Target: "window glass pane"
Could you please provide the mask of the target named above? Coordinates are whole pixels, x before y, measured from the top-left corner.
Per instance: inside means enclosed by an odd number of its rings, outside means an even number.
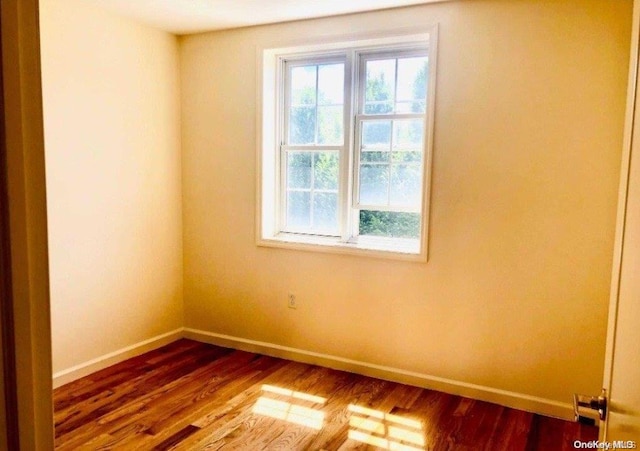
[[[366,205],[387,205],[388,201],[388,192],[389,176],[388,165],[384,164],[378,165],[366,164],[362,164],[360,172],[360,203]]]
[[[313,205],[313,213],[314,229],[330,232],[335,232],[338,228],[338,197],[337,193],[314,192]]]
[[[342,105],[344,101],[344,63],[337,64],[323,65],[319,66],[318,83],[318,105]]]
[[[318,106],[318,144],[325,145],[340,145],[344,143],[343,130],[343,106]]]
[[[389,149],[391,140],[391,121],[364,121],[362,124],[362,149],[373,148],[382,148]]]
[[[419,149],[422,147],[423,133],[424,128],[422,119],[412,119],[408,120],[400,120],[394,121],[394,128],[393,145],[394,149],[399,148]]]
[[[311,193],[308,191],[287,191],[287,226],[291,229],[304,229],[309,228],[311,224],[310,207],[310,201]]]
[[[314,64],[313,66],[303,66],[293,67],[291,70],[291,79],[290,83],[291,87],[291,105],[314,105],[316,102],[316,72],[317,68]]]
[[[403,213],[360,210],[360,222],[359,235],[378,236],[404,238],[419,238],[420,234],[420,214],[416,213]]]
[[[401,164],[399,165],[392,165],[391,170],[390,204],[393,206],[414,207],[419,207],[421,198],[421,182],[420,165],[409,165]]]
[[[362,163],[370,162],[372,163],[377,162],[381,162],[385,163],[389,162],[389,151],[362,151],[360,158]]]
[[[365,101],[365,106],[364,110],[365,114],[381,114],[393,112],[394,91],[395,87],[395,69],[396,59],[389,59],[387,60],[374,60],[366,62],[366,78]]]
[[[427,80],[427,57],[413,57],[411,58],[402,58],[398,60],[397,81],[397,101],[399,102],[396,107],[398,112],[424,113],[425,109],[425,104]]]
[[[287,169],[287,187],[292,188],[311,189],[311,183],[312,153],[308,152],[291,152],[288,154]]]
[[[304,144],[313,144],[315,141],[315,132],[316,110],[314,106],[308,107],[304,106],[302,107],[293,107],[290,109],[289,124],[289,144],[297,145]]]
[[[370,103],[366,103],[364,109],[364,114],[384,114],[393,113],[393,102],[372,102]]]
[[[396,112],[401,114],[406,113],[424,113],[426,109],[426,102],[422,101],[402,101],[396,103]]]
[[[399,151],[397,152],[392,152],[391,161],[395,163],[419,163],[422,161],[422,157],[423,153],[420,151]]]
[[[331,190],[338,190],[338,185],[339,159],[338,152],[316,152],[314,159],[314,189]]]

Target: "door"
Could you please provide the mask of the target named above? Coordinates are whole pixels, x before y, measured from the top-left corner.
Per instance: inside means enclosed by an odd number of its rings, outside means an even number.
[[[634,447],[640,446],[640,85],[638,81],[638,43],[640,36],[640,0],[634,0],[629,89],[625,134],[625,142],[623,155],[615,249],[614,257],[604,380],[604,386],[608,393],[608,413],[605,420],[600,423],[600,439],[608,441],[635,441]]]

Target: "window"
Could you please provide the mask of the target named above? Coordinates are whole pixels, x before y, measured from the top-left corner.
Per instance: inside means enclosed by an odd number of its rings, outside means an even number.
[[[265,245],[370,254],[420,260],[426,259],[426,239],[428,219],[428,199],[435,79],[435,31],[422,34],[293,48],[264,50],[263,57],[262,109],[259,118],[262,124],[259,142],[259,179],[258,244]]]

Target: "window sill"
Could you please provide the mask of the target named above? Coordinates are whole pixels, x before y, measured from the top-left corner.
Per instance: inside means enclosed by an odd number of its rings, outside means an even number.
[[[258,246],[317,252],[364,256],[368,257],[389,259],[418,262],[427,262],[426,252],[420,252],[420,240],[398,238],[368,237],[361,236],[355,239],[345,242],[335,237],[314,236],[288,233],[281,233],[275,236],[267,238],[259,238],[257,242]]]

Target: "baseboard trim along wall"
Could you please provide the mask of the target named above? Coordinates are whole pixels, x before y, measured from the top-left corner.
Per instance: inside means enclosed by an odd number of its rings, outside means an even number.
[[[57,388],[68,383],[128,359],[158,348],[177,340],[183,337],[183,328],[179,328],[174,330],[148,339],[107,354],[53,374],[53,388]]]
[[[573,406],[569,403],[563,403],[553,400],[518,393],[429,375],[386,366],[265,342],[253,340],[190,328],[180,328],[121,349],[54,374],[53,379],[54,388],[58,387],[105,368],[162,346],[181,338],[186,338],[202,342],[230,348],[263,354],[295,361],[317,365],[439,391],[451,394],[499,404],[504,406],[548,416],[570,420],[573,419]]]
[[[184,337],[190,339],[225,347],[263,354],[300,362],[318,365],[368,376],[425,388],[465,397],[494,403],[504,406],[548,416],[569,420],[573,420],[573,406],[569,403],[563,403],[553,400],[518,393],[424,374],[320,353],[264,342],[189,328],[184,328]]]

